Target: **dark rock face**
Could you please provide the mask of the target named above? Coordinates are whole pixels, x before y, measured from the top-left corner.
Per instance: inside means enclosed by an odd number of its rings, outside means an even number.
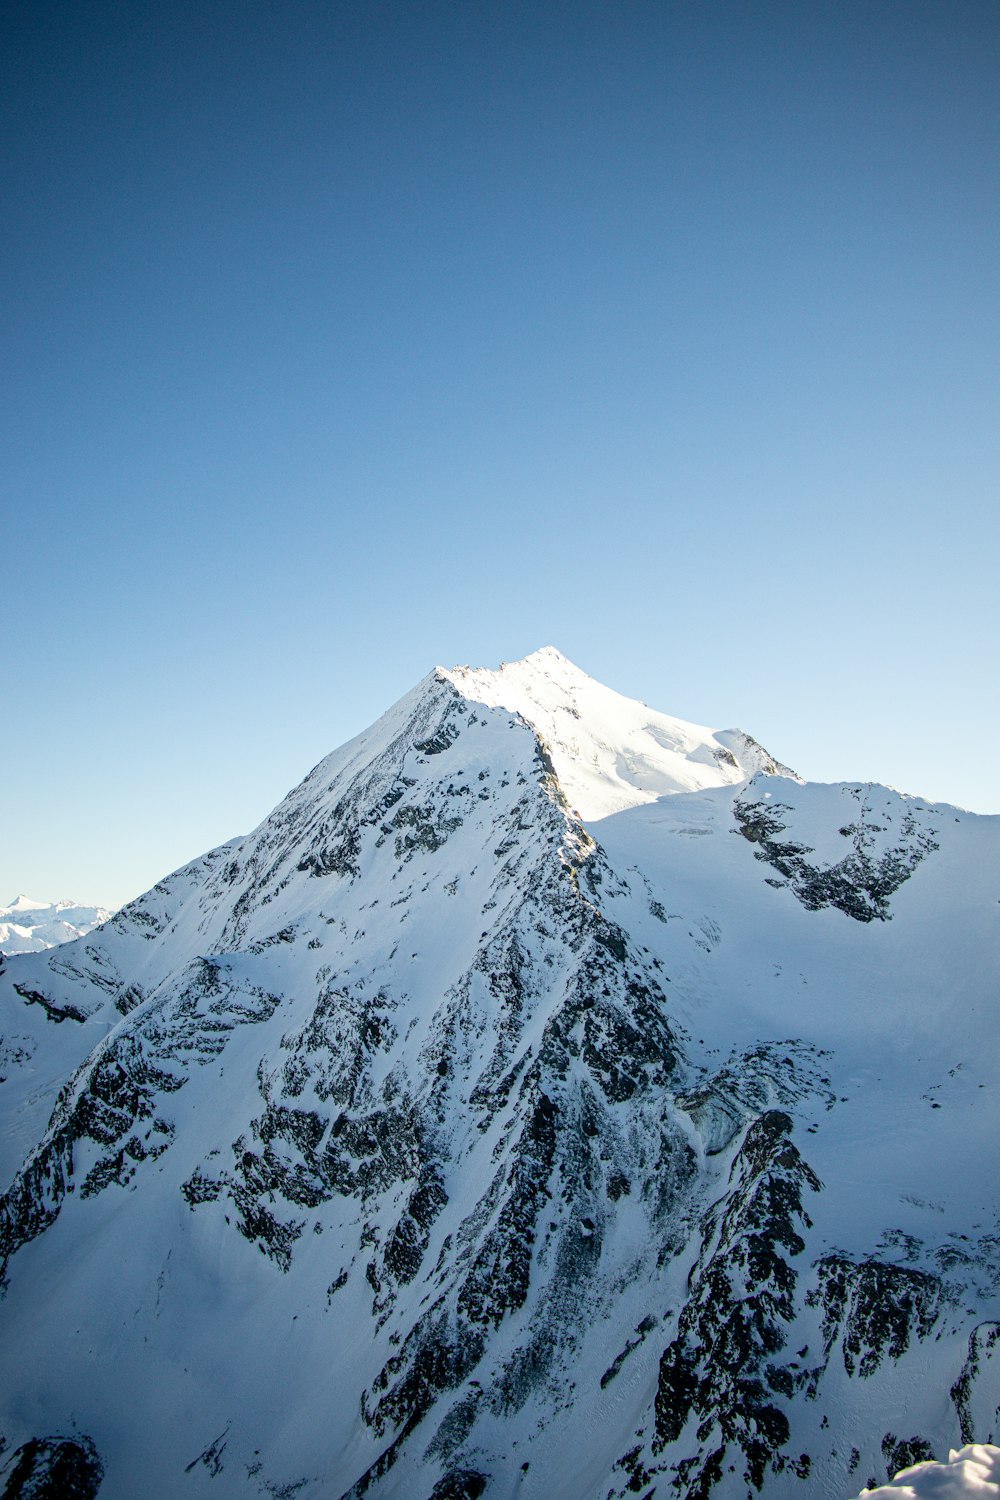
[[[938,1277],[906,1267],[872,1260],[856,1263],[837,1256],[824,1256],[818,1263],[818,1288],[810,1294],[810,1303],[821,1307],[825,1355],[828,1359],[835,1344],[839,1340],[845,1372],[865,1378],[875,1373],[887,1358],[899,1361],[913,1342],[929,1337],[940,1311],[942,1291]]]
[[[821,1191],[821,1185],[790,1139],[791,1117],[773,1109],[752,1122],[733,1161],[728,1194],[704,1220],[702,1252],[690,1276],[690,1296],[679,1319],[677,1335],[661,1357],[656,1402],[656,1451],[679,1441],[689,1430],[694,1452],[680,1462],[687,1494],[700,1493],[731,1449],[739,1450],[749,1484],[760,1490],[767,1466],[780,1473],[789,1462],[782,1450],[791,1430],[782,1402],[801,1381],[774,1362],[785,1346],[794,1316],[797,1270],[793,1263],[806,1247],[800,1231],[810,1225],[802,1195]]]
[[[995,1443],[1000,1432],[1000,1405],[997,1401],[997,1371],[1000,1366],[1000,1323],[989,1321],[976,1326],[969,1335],[967,1357],[950,1393],[958,1415],[962,1443],[979,1442]]]
[[[50,1021],[59,1024],[68,1019],[82,1024],[86,1019],[85,1012],[72,1005],[61,1005],[49,999],[37,990],[18,985],[13,987],[27,1004],[37,1004],[44,1012]]]
[[[757,846],[756,857],[772,867],[809,911],[833,906],[859,922],[890,919],[889,899],[910,876],[921,861],[939,845],[910,811],[903,815],[894,831],[874,821],[861,788],[849,789],[858,805],[854,820],[840,827],[839,834],[848,841],[848,852],[836,862],[822,863],[810,858],[816,852],[808,846],[784,837],[794,811],[779,801],[760,800],[753,784],[734,804],[734,814],[743,837]],[[890,839],[878,837],[890,833]]]
[[[83,1435],[72,1439],[57,1437],[31,1439],[16,1450],[10,1461],[1,1500],[94,1500],[100,1490],[104,1473],[103,1464],[92,1441]]]
[[[498,1106],[511,1112],[501,1164],[473,1212],[461,1225],[451,1270],[438,1277],[439,1294],[376,1378],[363,1404],[363,1414],[375,1432],[398,1432],[370,1478],[380,1477],[395,1460],[398,1442],[422,1420],[442,1393],[458,1388],[482,1360],[492,1334],[526,1304],[534,1263],[541,1252],[550,1268],[544,1298],[550,1313],[494,1374],[492,1388],[453,1408],[431,1446],[445,1457],[457,1453],[480,1408],[497,1413],[517,1411],[545,1380],[572,1328],[582,1286],[600,1264],[601,1223],[623,1173],[613,1171],[618,1147],[613,1111],[620,1101],[661,1086],[676,1066],[676,1040],[657,1005],[648,979],[640,981],[633,963],[588,931],[589,914],[582,912],[565,1007],[555,1013],[543,1035],[536,1062],[519,1077],[510,1075],[510,1051],[525,1020],[518,999],[524,991],[524,949],[513,935],[500,948],[508,956],[489,970],[494,988],[511,1007],[508,1033],[499,1032],[497,1049],[473,1098],[485,1128]],[[666,1132],[655,1145],[659,1165],[648,1196],[664,1215],[684,1192],[693,1170],[690,1149],[678,1132]],[[426,1241],[426,1215],[438,1212],[443,1191],[419,1176],[435,1170],[426,1146],[418,1146],[408,1174],[427,1206],[422,1215],[411,1200],[407,1215],[416,1226],[406,1241],[415,1260]],[[375,1275],[376,1299],[391,1298],[393,1237],[381,1265],[391,1276]],[[407,1280],[415,1274],[415,1264],[407,1259]],[[646,1032],[635,1021],[648,1014]]]
[[[902,1469],[920,1463],[932,1460],[936,1457],[932,1446],[927,1440],[917,1436],[902,1440],[896,1438],[895,1434],[887,1431],[882,1442],[882,1450],[886,1463],[886,1478],[891,1479]]]
[[[141,1024],[124,1024],[103,1047],[99,1047],[59,1094],[43,1142],[0,1200],[0,1256],[4,1260],[54,1222],[75,1176],[76,1158],[84,1142],[96,1146],[95,1159],[77,1186],[81,1199],[99,1193],[114,1183],[123,1187],[133,1179],[140,1163],[154,1160],[170,1146],[175,1131],[166,1113],[168,1097],[183,1087],[192,1064],[204,1066],[218,1057],[235,1027],[269,1017],[277,999],[254,986],[242,987],[231,981],[222,963],[201,959],[183,974],[175,992],[142,1017]]]
[[[488,1476],[473,1470],[460,1470],[444,1476],[435,1486],[428,1500],[478,1500],[485,1492],[488,1482]]]

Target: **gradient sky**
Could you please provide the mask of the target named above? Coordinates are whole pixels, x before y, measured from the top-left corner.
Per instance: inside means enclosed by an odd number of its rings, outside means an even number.
[[[667,712],[716,727],[741,725],[810,779],[867,778],[996,813],[1000,429],[1000,6],[993,0],[674,2],[182,0],[14,0],[2,36],[3,558],[4,729],[0,738],[0,893],[120,904],[198,852],[251,827],[323,755],[363,727],[438,662],[493,665],[552,642],[590,674]]]

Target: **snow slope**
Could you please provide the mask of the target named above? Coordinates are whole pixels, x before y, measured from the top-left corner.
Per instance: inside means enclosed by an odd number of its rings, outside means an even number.
[[[461,692],[482,703],[516,712],[534,729],[554,761],[562,790],[577,815],[586,821],[601,819],[633,806],[651,803],[661,796],[731,785],[758,771],[794,776],[786,767],[779,766],[752,738],[737,730],[716,731],[659,713],[592,680],[552,647],[545,647],[520,662],[502,665],[498,671],[460,667],[442,675]]]
[[[989,1167],[997,1149],[998,822],[863,784],[804,785],[745,734],[690,726],[611,693],[549,649],[496,671],[434,671],[359,738],[321,762],[257,829],[170,876],[96,932],[55,952],[8,959],[0,975],[3,1096],[0,1338],[19,1353],[0,1380],[0,1423],[11,1472],[75,1464],[82,1492],[103,1497],[265,1495],[411,1497],[842,1496],[950,1447],[999,1437],[1000,1226]]]

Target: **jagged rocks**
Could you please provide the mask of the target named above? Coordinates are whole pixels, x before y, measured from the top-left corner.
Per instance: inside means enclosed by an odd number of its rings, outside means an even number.
[[[822,1186],[791,1140],[792,1119],[782,1111],[770,1110],[751,1123],[732,1163],[727,1194],[702,1222],[702,1251],[689,1280],[689,1298],[679,1318],[677,1335],[661,1357],[655,1409],[657,1451],[678,1441],[693,1422],[698,1452],[685,1459],[687,1492],[693,1496],[732,1446],[740,1450],[749,1482],[759,1491],[767,1466],[780,1473],[789,1459],[781,1452],[791,1433],[781,1397],[791,1394],[774,1361],[786,1342],[795,1311],[797,1271],[792,1262],[806,1247],[800,1231],[810,1226],[802,1195],[820,1191]]]
[[[34,1438],[21,1445],[12,1456],[6,1469],[4,1486],[0,1500],[92,1500],[99,1494],[105,1469],[91,1438],[79,1435],[73,1438],[60,1437]]]
[[[218,1057],[236,1026],[269,1018],[278,1000],[257,987],[235,984],[221,963],[202,959],[183,973],[177,989],[139,1019],[127,1017],[60,1092],[41,1142],[0,1202],[0,1255],[4,1260],[56,1220],[68,1191],[79,1185],[81,1199],[97,1194],[113,1184],[124,1187],[134,1177],[138,1163],[154,1160],[172,1144],[175,1127],[165,1115],[168,1097],[184,1086],[191,1064],[204,1066]]]
[[[488,1476],[477,1471],[465,1469],[456,1471],[444,1476],[435,1485],[428,1500],[478,1500],[485,1492],[488,1482]]]
[[[822,1257],[818,1264],[818,1286],[809,1296],[810,1304],[822,1308],[822,1326],[826,1357],[839,1339],[844,1368],[848,1374],[865,1378],[875,1374],[885,1359],[899,1360],[914,1341],[926,1338],[933,1328],[941,1307],[941,1283],[929,1273],[871,1259],[858,1263],[834,1255]]]
[[[79,1008],[70,1004],[60,1005],[48,998],[38,990],[15,984],[14,989],[26,1003],[38,1005],[43,1011],[48,1019],[56,1024],[69,1020],[82,1024],[87,1020],[86,1013]]]
[[[990,1320],[974,1327],[969,1336],[967,1357],[950,1393],[958,1415],[962,1442],[995,1442],[1000,1429],[1000,1324]]]
[[[795,820],[794,809],[780,801],[764,800],[755,794],[756,783],[734,802],[734,813],[742,836],[756,846],[756,856],[777,871],[804,906],[811,911],[833,906],[861,923],[890,918],[889,899],[938,844],[930,830],[919,823],[911,810],[904,810],[894,833],[887,823],[877,823],[861,788],[845,788],[857,803],[855,820],[838,828],[839,835],[849,841],[849,851],[837,860],[825,861],[808,845],[783,837]]]
[[[886,1465],[886,1477],[891,1480],[899,1471],[916,1464],[933,1460],[935,1456],[932,1445],[925,1439],[917,1435],[902,1440],[897,1438],[894,1433],[888,1432],[883,1437],[881,1446]]]

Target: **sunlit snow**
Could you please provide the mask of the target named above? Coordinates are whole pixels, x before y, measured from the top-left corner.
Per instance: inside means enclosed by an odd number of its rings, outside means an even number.
[[[111,912],[101,907],[85,906],[65,900],[54,903],[40,902],[22,894],[6,907],[0,907],[0,952],[10,954],[43,951],[84,936],[111,917]]]
[[[950,1451],[947,1463],[928,1461],[902,1470],[890,1481],[873,1489],[863,1489],[860,1494],[868,1500],[876,1500],[879,1496],[887,1500],[991,1500],[991,1496],[1000,1498],[1000,1448],[985,1444],[977,1444]]]

